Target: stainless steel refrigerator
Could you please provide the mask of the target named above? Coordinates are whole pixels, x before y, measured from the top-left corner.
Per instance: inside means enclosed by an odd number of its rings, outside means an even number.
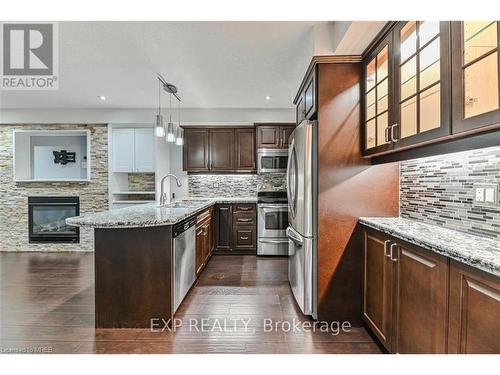
[[[292,133],[289,140],[289,154],[287,170],[287,184],[289,219],[289,225],[287,232],[289,250],[288,271],[289,282],[296,301],[304,314],[317,318],[317,181],[317,122],[311,121],[303,121]]]

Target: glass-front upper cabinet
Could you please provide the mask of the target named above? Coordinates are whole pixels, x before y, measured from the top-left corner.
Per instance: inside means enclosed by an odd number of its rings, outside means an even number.
[[[451,87],[450,82],[450,22],[407,21],[395,23],[385,37],[363,58],[364,84],[362,95],[364,103],[364,123],[365,155],[372,155],[407,147],[443,137],[451,133],[450,106]]]
[[[362,91],[364,106],[364,127],[363,131],[364,147],[367,153],[376,153],[385,151],[391,147],[388,136],[389,124],[392,119],[390,112],[390,105],[392,98],[392,69],[390,56],[392,52],[392,38],[389,34],[385,39],[381,41],[375,49],[364,58],[364,66]]]
[[[487,127],[495,127],[500,125],[500,83],[499,79],[500,53],[499,49],[500,31],[500,21],[465,21],[452,23],[452,41],[453,49],[452,53],[453,133],[459,133],[470,130]]]
[[[394,124],[391,124],[389,132],[390,140],[394,144],[394,148],[400,148],[438,138],[450,134],[450,108],[449,104],[450,92],[449,54],[450,50],[450,22],[410,21],[408,22],[398,22],[393,31],[394,55]]]

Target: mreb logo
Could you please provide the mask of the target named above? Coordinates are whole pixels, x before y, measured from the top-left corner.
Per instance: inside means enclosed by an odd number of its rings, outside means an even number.
[[[1,88],[5,90],[52,90],[58,88],[57,39],[57,24],[53,23],[3,23],[1,28],[2,34],[1,39],[3,56],[1,60],[2,66]]]

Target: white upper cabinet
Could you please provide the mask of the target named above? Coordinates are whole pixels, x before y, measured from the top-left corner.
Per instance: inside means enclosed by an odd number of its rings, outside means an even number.
[[[130,173],[137,172],[155,172],[154,141],[153,128],[114,128],[113,133],[112,148],[113,172],[126,172]]]
[[[152,128],[135,128],[135,145],[134,149],[135,153],[135,172],[155,172],[155,156],[154,133]]]

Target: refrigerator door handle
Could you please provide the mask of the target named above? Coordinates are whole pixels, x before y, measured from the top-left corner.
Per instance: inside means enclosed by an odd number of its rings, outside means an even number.
[[[298,233],[290,227],[288,227],[286,231],[287,237],[292,241],[299,247],[302,247],[303,245],[303,241]]]

